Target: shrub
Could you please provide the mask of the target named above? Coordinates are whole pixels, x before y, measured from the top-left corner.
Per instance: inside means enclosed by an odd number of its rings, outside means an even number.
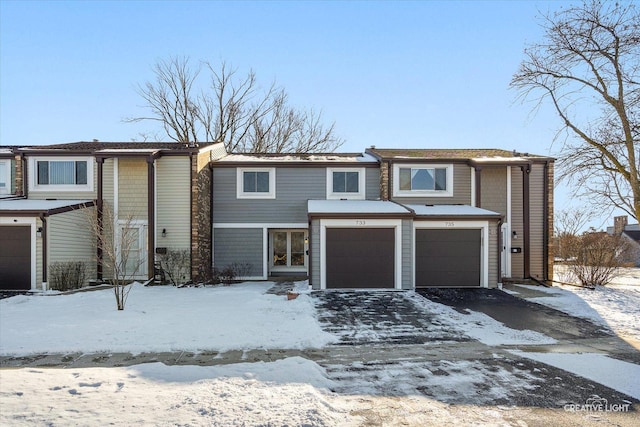
[[[86,267],[84,262],[78,262],[71,261],[67,262],[55,262],[51,264],[49,275],[49,285],[51,289],[61,291],[66,291],[80,288],[84,285],[86,276]]]
[[[618,275],[620,267],[624,265],[625,260],[630,249],[628,242],[619,236],[612,236],[602,232],[588,232],[578,237],[575,258],[571,259],[568,264],[568,268],[571,275],[584,286],[603,286],[609,283]]]
[[[185,283],[188,278],[190,270],[190,252],[187,250],[168,250],[167,253],[161,256],[160,260],[162,268],[168,278],[174,286]]]

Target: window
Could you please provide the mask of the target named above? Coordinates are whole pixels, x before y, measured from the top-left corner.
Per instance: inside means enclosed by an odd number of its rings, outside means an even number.
[[[275,168],[237,168],[237,198],[262,199],[270,199],[275,198]]]
[[[327,168],[327,199],[365,199],[365,168]]]
[[[453,194],[452,188],[453,184],[453,165],[413,165],[396,164],[394,167],[394,196],[423,197],[435,196],[436,197],[451,197]]]
[[[80,158],[76,157],[69,157],[65,158],[55,157],[49,157],[47,158],[31,158],[29,165],[29,181],[30,189],[37,191],[93,191],[93,162],[92,158],[84,157]]]
[[[87,161],[37,161],[37,185],[87,185]]]

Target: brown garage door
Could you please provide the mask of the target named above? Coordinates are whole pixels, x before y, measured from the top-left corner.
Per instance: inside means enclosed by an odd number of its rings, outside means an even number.
[[[457,287],[480,287],[481,256],[481,230],[475,229],[417,229],[416,234],[415,262],[416,274],[416,287],[430,287],[434,286]]]
[[[394,276],[395,232],[394,228],[359,228],[355,229],[343,228],[326,228],[326,287],[330,289],[345,288],[394,288]]]
[[[30,226],[0,226],[0,290],[27,290],[31,288],[31,230]]]

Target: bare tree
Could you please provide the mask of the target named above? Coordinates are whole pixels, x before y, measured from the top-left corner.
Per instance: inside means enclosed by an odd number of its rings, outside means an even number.
[[[606,285],[619,275],[620,268],[623,267],[628,253],[631,249],[629,242],[620,236],[611,236],[604,232],[587,232],[578,237],[577,257],[569,262],[569,271],[582,286],[592,287]]]
[[[639,174],[640,144],[640,15],[632,2],[603,2],[596,0],[588,0],[583,4],[543,16],[544,40],[525,49],[525,58],[510,84],[519,92],[521,99],[535,101],[536,108],[549,101],[563,123],[558,135],[565,135],[559,157],[560,178],[571,184],[575,195],[586,199],[597,207],[619,207],[637,220],[640,216],[640,178]]]
[[[140,229],[134,226],[135,216],[131,214],[124,217],[115,218],[112,210],[108,204],[104,204],[102,208],[102,216],[98,215],[97,209],[88,213],[88,221],[90,234],[96,239],[97,247],[102,253],[102,266],[114,291],[118,310],[124,310],[129,293],[131,289],[131,284],[136,276],[145,273],[142,268],[145,262],[145,254],[135,252],[142,249],[136,247],[140,241]]]
[[[592,213],[582,209],[573,208],[571,209],[561,210],[554,213],[554,230],[556,245],[554,252],[558,258],[564,261],[576,260],[579,249],[580,234],[587,224],[593,217]]]
[[[153,68],[156,80],[139,86],[138,92],[151,111],[151,116],[128,118],[127,122],[154,121],[161,123],[168,137],[176,142],[195,143],[206,141],[224,142],[228,152],[287,153],[332,152],[344,142],[336,136],[334,123],[326,127],[322,123],[322,114],[313,110],[299,110],[289,105],[287,93],[274,83],[262,90],[254,72],[250,71],[243,77],[237,71],[223,62],[218,67],[205,61],[194,67],[188,58],[173,57],[167,60],[159,60]]]

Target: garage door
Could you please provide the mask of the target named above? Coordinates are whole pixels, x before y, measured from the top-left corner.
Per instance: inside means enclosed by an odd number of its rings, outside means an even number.
[[[31,287],[31,226],[0,226],[0,290],[29,290]]]
[[[326,285],[327,289],[346,288],[394,288],[395,228],[359,228],[355,229],[341,228],[326,228]]]
[[[481,255],[481,229],[416,229],[416,246],[415,250],[416,258],[416,287],[440,286],[459,287],[480,287]]]

